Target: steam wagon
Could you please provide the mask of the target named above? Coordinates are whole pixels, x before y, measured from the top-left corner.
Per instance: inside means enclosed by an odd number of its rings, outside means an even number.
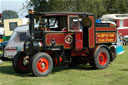
[[[46,76],[51,72],[52,72],[53,67],[58,66],[68,65],[69,66],[75,66],[81,64],[85,64],[89,63],[93,68],[98,69],[102,69],[107,68],[110,63],[111,62],[116,58],[116,54],[115,47],[113,46],[116,42],[116,37],[117,29],[115,25],[108,23],[102,23],[96,24],[95,21],[95,15],[89,13],[77,12],[62,12],[58,13],[48,12],[37,13],[32,10],[29,10],[29,14],[28,16],[30,20],[29,25],[29,31],[27,35],[26,40],[24,44],[24,48],[23,51],[17,53],[14,58],[13,63],[13,67],[16,73],[27,73],[31,72],[36,76]],[[39,26],[34,28],[34,22],[38,22]]]

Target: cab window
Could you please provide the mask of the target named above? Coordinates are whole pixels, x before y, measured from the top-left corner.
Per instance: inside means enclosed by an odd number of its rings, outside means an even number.
[[[49,28],[52,28],[50,29],[55,28],[57,29],[58,27],[58,19],[56,18],[49,18]]]
[[[79,17],[77,16],[70,16],[69,19],[69,31],[79,31]]]
[[[67,17],[65,16],[56,16],[58,17],[54,16],[56,17],[52,16],[54,17],[42,17],[42,19],[39,19],[39,24],[41,28],[48,28],[45,30],[50,31],[63,31],[64,28],[67,29]]]
[[[18,42],[24,42],[25,41],[26,33],[27,32],[17,32],[16,38],[15,41]]]

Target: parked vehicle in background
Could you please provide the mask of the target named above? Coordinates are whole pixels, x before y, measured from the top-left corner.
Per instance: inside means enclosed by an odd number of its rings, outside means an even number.
[[[28,25],[22,25],[17,27],[16,27],[11,37],[8,42],[9,43],[5,42],[7,43],[2,43],[3,46],[2,47],[4,46],[3,53],[2,57],[5,58],[13,58],[17,52],[18,51],[23,48],[23,45],[25,40],[26,34],[28,30]]]
[[[0,50],[3,50],[5,46],[6,46],[8,41],[3,41],[5,42],[1,42],[0,45]]]
[[[0,27],[0,40],[4,34],[4,27]]]
[[[118,33],[120,34],[121,33],[123,37],[124,37],[127,42],[128,42],[128,14],[108,14],[104,15],[100,18],[102,22],[103,21],[111,21],[116,23],[118,27],[117,30],[118,28]]]
[[[16,18],[12,19],[4,19],[3,23],[4,21],[4,27],[5,31],[4,40],[8,41],[10,38],[13,32],[17,26],[19,26],[24,25],[28,23],[28,19],[26,18]]]
[[[22,25],[17,27],[16,27],[13,33],[12,34],[11,39],[10,37],[9,41],[4,41],[4,42],[0,44],[1,46],[1,48],[3,52],[1,56],[3,59],[6,58],[14,58],[14,57],[19,50],[20,52],[23,48],[23,45],[26,38],[26,35],[29,29],[29,26],[27,25]],[[35,25],[35,27],[37,26],[39,25]]]
[[[4,33],[4,29],[3,25],[2,14],[0,12],[0,45],[4,40],[3,39]],[[1,49],[1,45],[0,47]]]

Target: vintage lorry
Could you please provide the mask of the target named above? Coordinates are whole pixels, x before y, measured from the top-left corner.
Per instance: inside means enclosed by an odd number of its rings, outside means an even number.
[[[117,39],[116,40],[117,29],[115,25],[108,23],[102,23],[96,24],[95,21],[95,15],[89,13],[85,13],[79,12],[81,13],[72,12],[64,13],[66,12],[55,13],[51,12],[47,12],[37,13],[32,10],[29,10],[29,14],[28,16],[30,20],[29,25],[29,32],[27,35],[26,40],[24,44],[24,48],[23,51],[17,53],[14,58],[13,63],[13,67],[16,73],[27,73],[31,72],[36,76],[47,76],[52,70],[54,66],[60,66],[64,65],[75,66],[81,64],[85,64],[89,63],[93,68],[98,69],[102,69],[107,68],[110,63],[116,58],[116,53],[115,48],[113,45],[116,43]],[[34,27],[34,22],[38,22],[39,26],[35,28]]]

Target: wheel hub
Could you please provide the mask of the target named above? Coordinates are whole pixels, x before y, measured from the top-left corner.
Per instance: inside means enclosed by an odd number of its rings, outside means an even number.
[[[23,60],[23,65],[25,65],[29,64],[29,59],[28,61],[29,57],[30,56],[25,56]]]
[[[100,56],[99,59],[102,63],[104,61],[104,57],[102,56]]]
[[[26,65],[30,62],[28,60],[23,60],[23,65]]]
[[[49,66],[49,63],[47,59],[43,58],[42,58],[40,59],[39,59],[37,63],[37,67],[38,71],[43,72],[47,71]]]
[[[98,57],[99,63],[101,65],[105,65],[107,61],[107,55],[103,52],[101,53],[100,53]]]
[[[42,63],[41,66],[44,70],[46,66],[45,67],[45,63]]]

